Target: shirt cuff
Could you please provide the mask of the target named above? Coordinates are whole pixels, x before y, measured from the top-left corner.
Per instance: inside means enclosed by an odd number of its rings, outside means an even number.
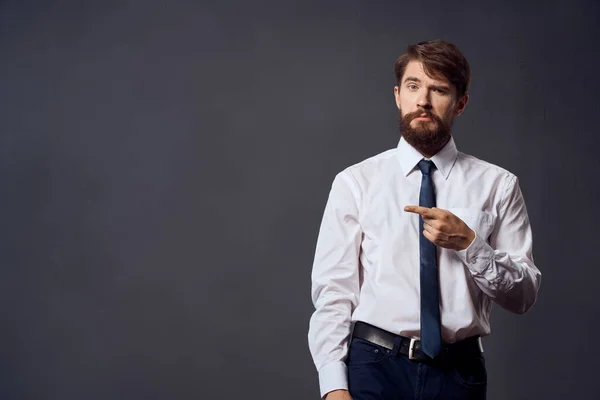
[[[319,371],[319,384],[322,398],[328,393],[334,390],[348,390],[347,367],[343,361],[337,361],[324,365]]]
[[[457,255],[473,274],[485,276],[486,271],[490,265],[491,260],[494,258],[494,250],[485,240],[475,233],[475,238],[467,248],[456,252]]]

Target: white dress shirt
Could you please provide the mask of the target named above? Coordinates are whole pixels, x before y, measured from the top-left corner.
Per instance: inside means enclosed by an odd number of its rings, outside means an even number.
[[[345,362],[352,322],[359,320],[403,336],[419,338],[420,318],[420,293],[419,215],[403,211],[405,205],[419,205],[421,174],[417,166],[423,156],[401,138],[398,146],[345,169],[334,178],[324,212],[317,242],[312,273],[312,299],[316,310],[311,318],[308,335],[309,347],[318,372],[321,396],[335,389],[347,389],[347,370]],[[459,251],[438,247],[442,337],[444,341],[450,343],[475,335],[484,336],[490,334],[490,313],[493,302],[514,313],[525,313],[535,302],[542,277],[532,258],[532,234],[524,200],[516,176],[502,168],[458,151],[452,138],[447,145],[431,159],[435,165],[432,175],[436,193],[437,207],[448,210],[460,218],[477,234],[467,249]]]

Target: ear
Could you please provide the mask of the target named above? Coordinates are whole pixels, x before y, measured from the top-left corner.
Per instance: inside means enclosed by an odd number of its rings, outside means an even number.
[[[400,91],[399,86],[395,86],[394,89],[394,93],[396,104],[398,109],[400,109]]]
[[[456,109],[455,114],[455,116],[457,116],[461,115],[464,111],[468,102],[469,98],[469,94],[465,94],[463,97],[458,100]]]

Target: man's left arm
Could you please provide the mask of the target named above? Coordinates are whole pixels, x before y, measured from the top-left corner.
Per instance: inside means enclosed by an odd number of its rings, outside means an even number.
[[[484,238],[474,235],[474,239],[464,250],[455,250],[482,291],[492,298],[495,303],[512,312],[521,314],[526,312],[533,306],[536,301],[541,279],[541,273],[534,263],[532,252],[532,232],[523,196],[516,176],[512,175],[507,178],[503,199],[500,208],[497,222],[490,236],[489,244]]]

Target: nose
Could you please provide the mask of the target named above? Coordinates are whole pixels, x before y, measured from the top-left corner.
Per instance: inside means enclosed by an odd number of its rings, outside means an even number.
[[[421,108],[426,110],[431,109],[431,104],[429,96],[429,91],[427,90],[421,90],[417,99],[417,108]]]

